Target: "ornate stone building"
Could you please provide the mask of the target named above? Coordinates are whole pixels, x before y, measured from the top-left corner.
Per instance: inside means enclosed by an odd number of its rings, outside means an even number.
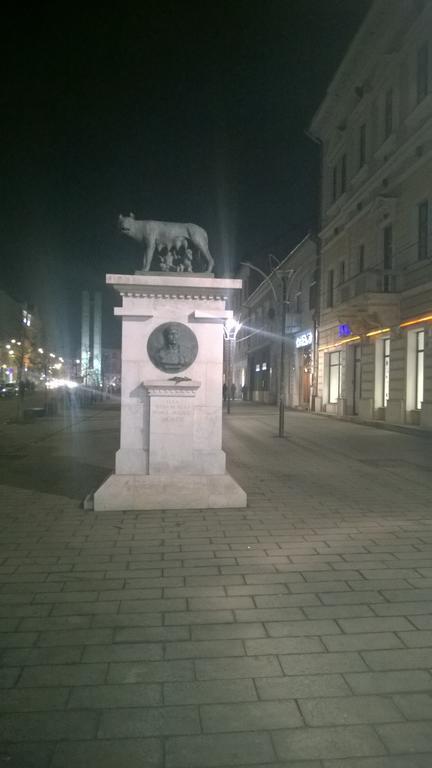
[[[313,406],[315,380],[317,312],[319,294],[318,289],[318,271],[317,242],[310,236],[306,236],[273,270],[268,276],[261,274],[262,282],[250,294],[248,290],[247,270],[252,268],[245,266],[240,276],[244,279],[245,290],[240,315],[242,326],[237,338],[234,370],[237,392],[244,385],[247,389],[247,399],[265,403],[278,403],[281,383],[286,406],[308,409]],[[283,361],[283,373],[281,377],[282,348],[284,350]]]
[[[321,229],[321,308],[319,356],[318,406],[328,413],[432,427],[432,79],[432,2],[375,0],[332,81],[309,129],[322,145]]]

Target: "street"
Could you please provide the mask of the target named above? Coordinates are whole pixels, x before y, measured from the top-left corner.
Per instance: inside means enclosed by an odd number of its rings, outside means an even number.
[[[97,514],[83,510],[81,502],[110,473],[118,443],[119,408],[112,402],[24,424],[1,423],[0,491],[2,504],[1,587],[1,670],[0,762],[13,768],[136,768],[144,766],[163,768],[429,768],[432,763],[432,591],[431,438],[417,433],[404,434],[292,411],[285,414],[286,439],[277,438],[277,409],[235,401],[224,419],[224,443],[229,470],[248,493],[248,509]]]

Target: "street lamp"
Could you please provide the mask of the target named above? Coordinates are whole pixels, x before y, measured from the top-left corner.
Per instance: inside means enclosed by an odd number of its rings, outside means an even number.
[[[230,406],[231,402],[232,374],[232,346],[241,327],[241,323],[232,317],[226,320],[223,328],[224,332],[224,338],[227,342],[227,413],[230,414],[231,410]]]

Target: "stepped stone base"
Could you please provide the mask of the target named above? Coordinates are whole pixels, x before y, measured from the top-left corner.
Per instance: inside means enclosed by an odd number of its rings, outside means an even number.
[[[247,506],[247,495],[229,474],[207,476],[187,475],[120,475],[112,474],[94,494],[94,511],[121,511],[132,510],[136,511],[172,509],[242,508]]]

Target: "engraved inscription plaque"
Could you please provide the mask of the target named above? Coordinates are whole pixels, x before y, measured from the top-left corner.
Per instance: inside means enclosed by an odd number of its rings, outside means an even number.
[[[189,327],[184,324],[176,322],[167,322],[159,326],[150,334],[147,345],[147,350],[151,361],[158,369],[167,373],[176,373],[184,370],[190,366],[196,358],[198,351],[198,342],[196,336]]]

